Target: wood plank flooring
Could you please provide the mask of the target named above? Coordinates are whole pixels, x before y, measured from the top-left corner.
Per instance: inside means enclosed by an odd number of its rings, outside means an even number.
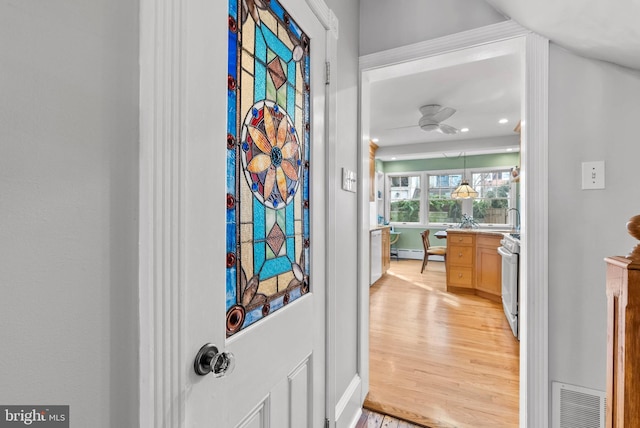
[[[512,334],[500,304],[477,296],[447,293],[444,263],[430,261],[424,273],[420,274],[421,261],[413,260],[392,261],[390,270],[370,290],[370,391],[364,405],[368,409],[432,428],[447,428],[518,427],[519,343]]]
[[[387,415],[383,415],[363,408],[363,413],[355,428],[423,428],[421,427],[398,419]]]

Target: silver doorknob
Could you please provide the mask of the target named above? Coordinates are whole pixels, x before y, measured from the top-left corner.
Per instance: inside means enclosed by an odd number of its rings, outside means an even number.
[[[203,346],[199,351],[194,362],[194,369],[197,374],[203,376],[212,373],[216,377],[222,377],[232,372],[235,366],[235,356],[229,352],[219,352],[217,347],[209,342]]]

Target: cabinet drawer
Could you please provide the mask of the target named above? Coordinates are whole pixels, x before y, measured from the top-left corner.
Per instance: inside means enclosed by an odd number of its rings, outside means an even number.
[[[471,287],[473,284],[473,272],[472,268],[460,267],[452,267],[449,271],[449,285]]]
[[[449,245],[455,244],[456,245],[471,245],[473,244],[474,236],[470,234],[452,234],[449,239]]]
[[[450,247],[447,255],[447,259],[448,263],[455,265],[460,265],[472,267],[473,263],[473,259],[474,247],[464,247],[455,245]]]

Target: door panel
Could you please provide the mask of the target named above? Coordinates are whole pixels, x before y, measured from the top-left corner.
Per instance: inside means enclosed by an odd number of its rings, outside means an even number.
[[[187,75],[186,92],[186,197],[184,214],[186,231],[184,245],[185,318],[179,327],[186,332],[183,360],[185,389],[177,400],[185,401],[184,425],[190,427],[321,427],[324,420],[324,341],[325,269],[324,227],[325,185],[324,132],[325,96],[324,92],[325,30],[304,0],[288,0],[264,2],[235,1],[236,18],[226,2],[196,0],[188,4],[188,46],[183,67]],[[278,188],[279,180],[290,190],[298,190],[291,177],[304,176],[310,186],[307,194],[289,196],[308,199],[308,209],[301,203],[301,222],[308,222],[310,243],[306,246],[302,235],[291,237],[291,226],[283,222],[282,235],[265,236],[249,231],[250,235],[265,241],[264,263],[288,255],[285,245],[294,244],[296,249],[307,248],[307,252],[296,251],[295,259],[303,268],[304,274],[301,282],[294,267],[286,282],[276,284],[271,301],[267,291],[269,274],[255,270],[260,281],[243,302],[242,298],[253,275],[235,277],[236,295],[226,289],[225,284],[243,256],[241,251],[229,258],[245,242],[224,240],[224,236],[235,235],[233,228],[250,227],[229,211],[228,185],[230,164],[226,160],[230,150],[244,159],[233,167],[246,169],[238,176],[232,171],[232,187],[262,185],[262,199],[254,192],[248,202],[265,210],[286,202],[285,192]],[[284,23],[272,22],[288,15],[289,31],[297,31],[291,21],[309,36],[311,59],[308,67],[310,102],[309,128],[300,117],[300,96],[282,103],[288,108],[274,109],[285,95],[274,86],[288,87],[281,73],[287,66],[284,60],[270,70],[274,77],[261,94],[255,91],[255,78],[268,68],[236,72],[233,85],[226,59],[232,53],[228,41],[232,24],[241,28],[243,10],[247,11],[246,20],[259,19],[269,37],[274,36],[272,29],[282,27],[281,36],[286,34]],[[265,124],[253,121],[250,107],[259,102],[256,117],[279,114],[288,109],[299,110],[291,119],[300,140],[308,139],[309,169],[302,163],[294,175],[289,169],[286,177],[267,184],[268,171],[248,168],[252,159],[275,147],[285,151],[282,159],[269,153],[270,167],[275,169],[288,158],[286,144],[266,146],[255,131],[248,130],[252,125],[271,139],[277,139],[278,126],[285,120],[274,116],[275,134]],[[195,375],[193,359],[201,346],[208,342],[235,355],[235,370],[222,378]],[[231,306],[247,303],[242,328],[229,332],[228,301],[239,297]],[[227,95],[248,83],[254,92],[249,102],[240,95],[232,112]],[[292,214],[281,208],[268,221],[278,223],[280,213],[288,220]],[[263,58],[271,62],[275,54],[286,55],[281,45]],[[248,156],[243,143],[259,146]],[[246,196],[238,194],[237,203],[248,203]],[[267,299],[257,303],[253,297],[262,293]],[[257,256],[243,260],[255,266]],[[271,9],[276,10],[276,18],[267,15]],[[292,283],[297,292],[286,287]],[[252,315],[257,321],[247,322]]]

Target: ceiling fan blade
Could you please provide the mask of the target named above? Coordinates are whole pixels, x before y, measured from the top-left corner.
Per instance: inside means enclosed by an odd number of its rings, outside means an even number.
[[[418,127],[420,125],[408,125],[406,126],[397,127],[393,128],[389,128],[389,130],[392,130],[405,129]]]
[[[440,133],[451,135],[456,134],[460,131],[458,129],[448,125],[444,124],[440,124],[438,129]]]
[[[447,119],[453,115],[456,111],[456,109],[449,107],[445,107],[433,115],[433,120],[437,122],[441,122]]]

